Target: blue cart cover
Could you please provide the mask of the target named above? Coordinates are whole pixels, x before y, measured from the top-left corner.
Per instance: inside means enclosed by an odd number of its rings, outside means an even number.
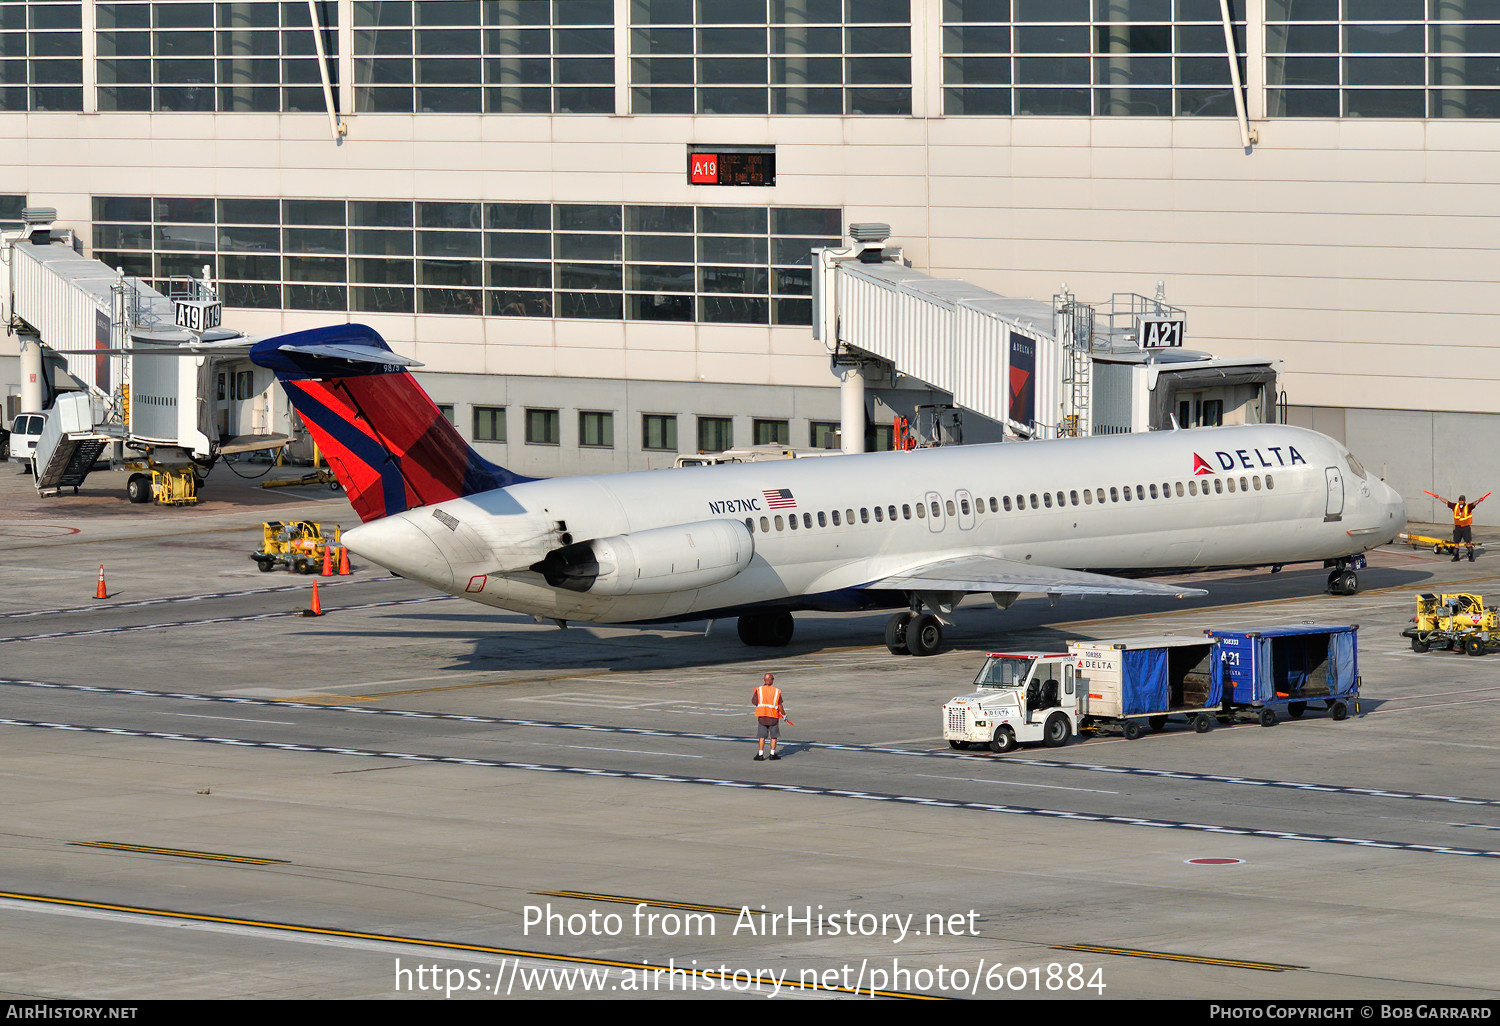
[[[1220,639],[1220,659],[1229,700],[1237,705],[1278,701],[1278,696],[1295,697],[1305,692],[1317,697],[1336,697],[1354,692],[1357,681],[1357,625],[1303,624],[1262,628],[1248,631],[1212,630],[1206,633]]]
[[[1123,651],[1121,669],[1121,702],[1123,715],[1136,715],[1161,711],[1167,709],[1169,701],[1168,660],[1165,648],[1144,648]]]

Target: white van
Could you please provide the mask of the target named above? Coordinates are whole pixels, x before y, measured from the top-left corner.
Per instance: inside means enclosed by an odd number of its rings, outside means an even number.
[[[11,425],[10,444],[10,461],[24,464],[30,470],[38,441],[43,429],[44,415],[39,413],[22,413],[17,416]]]

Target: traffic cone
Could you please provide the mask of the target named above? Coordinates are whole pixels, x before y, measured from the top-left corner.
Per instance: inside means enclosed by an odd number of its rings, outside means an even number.
[[[332,556],[332,545],[325,545],[325,553],[321,573],[319,575],[325,577],[333,575]]]
[[[338,574],[342,576],[351,574],[350,566],[347,547],[340,545],[340,554]]]
[[[95,599],[106,599],[108,596],[107,592],[103,565],[99,565],[99,574],[97,583]]]
[[[318,583],[314,580],[312,592],[311,608],[303,612],[303,615],[309,617],[315,617],[323,615],[320,602],[318,590]]]

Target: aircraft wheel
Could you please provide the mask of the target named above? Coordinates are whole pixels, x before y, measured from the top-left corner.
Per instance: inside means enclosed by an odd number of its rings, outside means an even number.
[[[1007,726],[1000,726],[996,731],[993,739],[990,744],[991,750],[998,754],[1003,754],[1015,749],[1017,745],[1013,731]]]
[[[763,643],[772,647],[784,647],[789,644],[792,639],[795,628],[795,622],[791,613],[783,611],[766,615],[763,637]]]
[[[755,614],[748,614],[738,617],[737,629],[740,639],[745,644],[751,646],[761,646],[767,644],[764,639],[765,631],[763,617]]]
[[[907,655],[911,653],[908,647],[907,634],[908,628],[915,615],[910,610],[894,614],[887,622],[885,629],[885,645],[891,653],[897,655]]]
[[[1060,713],[1055,713],[1045,722],[1043,742],[1046,747],[1055,748],[1066,746],[1070,740],[1071,732],[1067,717]]]
[[[929,656],[935,654],[941,647],[943,640],[943,627],[936,615],[929,613],[920,613],[912,619],[905,632],[908,650],[913,656]]]
[[[127,495],[131,503],[142,504],[150,502],[152,497],[152,486],[151,479],[143,474],[137,473],[131,475],[127,482]]]

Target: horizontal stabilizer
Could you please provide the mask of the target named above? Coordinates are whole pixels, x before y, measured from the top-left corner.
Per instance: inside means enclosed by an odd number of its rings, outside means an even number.
[[[389,350],[368,346],[332,344],[292,344],[288,343],[276,347],[278,351],[284,352],[382,365],[397,365],[405,367],[417,367],[424,366],[421,362]]]
[[[1052,567],[997,557],[974,555],[946,559],[920,566],[866,585],[867,589],[885,589],[909,591],[953,591],[971,593],[1005,592],[1092,595],[1121,595],[1173,597],[1208,594],[1202,589],[1162,584]]]

